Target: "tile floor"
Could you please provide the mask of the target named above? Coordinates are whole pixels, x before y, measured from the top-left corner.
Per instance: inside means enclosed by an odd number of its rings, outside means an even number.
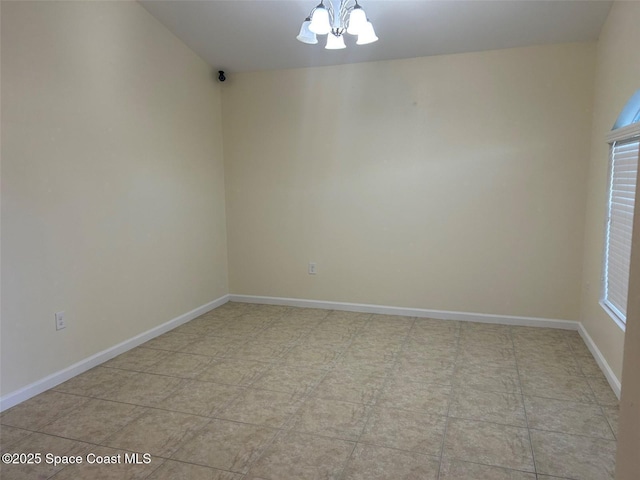
[[[577,332],[274,306],[229,303],[1,414],[1,452],[42,452],[40,465],[0,465],[2,479],[79,479],[354,480],[399,479],[442,480],[605,480],[613,478],[618,407],[616,398]],[[80,455],[83,465],[56,465],[46,461],[45,452],[61,456]],[[125,454],[138,453],[139,464],[124,462]],[[117,460],[121,463],[86,464],[88,459]]]

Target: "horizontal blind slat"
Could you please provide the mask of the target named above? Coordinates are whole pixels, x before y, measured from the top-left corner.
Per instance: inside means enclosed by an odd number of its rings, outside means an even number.
[[[615,142],[612,146],[610,175],[607,234],[605,249],[605,271],[604,302],[622,316],[621,320],[626,322],[626,307],[628,295],[628,283],[635,198],[637,186],[638,160],[640,149],[640,140],[636,139]]]

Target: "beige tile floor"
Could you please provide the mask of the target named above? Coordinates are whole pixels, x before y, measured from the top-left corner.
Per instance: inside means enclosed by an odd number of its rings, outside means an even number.
[[[398,479],[443,480],[604,480],[613,478],[616,442],[617,400],[577,332],[274,306],[229,303],[1,414],[1,452],[80,455],[83,465],[52,465],[43,457],[40,465],[0,465],[2,479],[80,479],[355,480]],[[150,454],[150,463],[125,464],[124,453]],[[88,458],[119,459],[121,463],[87,465]]]

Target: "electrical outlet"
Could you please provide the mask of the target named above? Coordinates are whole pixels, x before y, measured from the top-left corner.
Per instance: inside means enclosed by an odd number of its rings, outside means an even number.
[[[56,312],[55,315],[55,320],[56,330],[60,330],[66,328],[65,316],[65,312]]]
[[[311,275],[315,275],[317,272],[317,268],[316,263],[310,262],[308,265],[308,273]]]

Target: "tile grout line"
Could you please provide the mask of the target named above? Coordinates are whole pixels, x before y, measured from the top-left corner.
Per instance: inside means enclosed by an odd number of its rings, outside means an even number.
[[[267,362],[272,365],[268,369],[261,373],[250,385],[262,379],[271,368],[277,367],[284,366],[285,358],[290,351],[297,346],[301,345],[300,339],[303,338],[318,328],[330,314],[331,314],[332,310],[327,310],[327,314],[320,320],[318,324],[311,328],[297,339],[289,344],[282,356],[280,356],[278,361],[272,362]],[[277,319],[278,321],[284,317],[284,313],[282,316]],[[271,322],[272,324],[275,320]]]
[[[608,426],[613,438],[617,446],[617,436],[609,419],[604,410],[604,406],[600,402],[597,397],[595,391],[588,379],[592,376],[586,375],[581,364],[577,362],[579,369],[583,375],[596,403]],[[565,337],[565,343],[568,345],[569,349],[572,353],[574,360],[576,359],[577,355],[573,349],[571,345]]]
[[[143,405],[135,403],[126,402],[119,400],[114,400],[109,398],[83,395],[75,393],[57,392],[66,395],[70,395],[87,399],[87,401],[96,400],[140,407],[149,410],[155,410],[169,412],[173,412],[215,420],[220,420],[249,425],[256,425],[250,423],[226,419],[226,418],[217,417],[215,414],[211,416],[160,407],[158,404],[154,405]],[[252,389],[251,385],[261,378],[267,372],[263,372],[255,381],[250,384],[243,385],[233,384],[225,384],[214,382],[202,381],[205,383],[211,383],[221,385],[237,387],[240,390]],[[181,379],[186,381],[197,380],[192,378],[179,377],[168,375],[137,371],[127,370],[137,373]],[[233,400],[239,396],[241,392],[239,392],[226,402],[224,406],[217,409],[216,413],[218,413],[229,405]],[[174,394],[180,388],[179,384],[166,395],[159,403]],[[45,427],[67,414],[63,414],[55,418],[44,426]],[[275,390],[263,389],[257,389],[260,390],[272,391],[280,393],[290,393]],[[275,366],[280,365],[276,363],[260,362],[268,365]],[[32,433],[37,433],[48,434],[40,430],[36,430]],[[323,378],[330,372],[330,369],[326,369]],[[147,412],[143,412],[134,419],[135,420]],[[305,394],[301,398],[306,398],[309,394]],[[109,448],[113,448],[106,445],[97,444]],[[73,438],[68,439],[78,441],[83,441]],[[119,368],[109,367],[119,370],[125,370]],[[117,430],[119,431],[127,425]],[[68,437],[59,437],[63,439]],[[282,429],[282,427],[276,429]],[[113,434],[118,432],[112,432]]]
[[[214,420],[220,420],[249,425],[256,425],[250,423],[235,421],[214,416],[209,416],[178,411],[160,407],[156,405],[152,406],[135,404],[121,401],[98,397],[77,394],[73,393],[59,392],[67,395],[71,395],[84,398],[88,401],[93,399],[102,401],[106,401],[126,405],[130,405],[146,409],[125,425],[113,432],[112,432],[100,443],[87,442],[82,440],[64,437],[57,435],[53,435],[39,431],[32,432],[53,436],[83,443],[91,444],[105,448],[114,449],[114,447],[103,444],[103,442],[125,428],[131,423],[135,421],[144,415],[150,410],[181,413],[181,414],[201,417],[208,420],[203,426],[191,432],[188,432],[183,435],[194,435],[203,429]],[[335,364],[340,357],[342,357],[349,347],[354,341],[360,332],[367,325],[367,321],[360,326],[352,336],[346,347],[342,353],[331,362]],[[273,428],[279,432],[264,446],[261,456],[276,439],[286,431],[286,427],[287,421],[280,428]],[[138,374],[140,373],[145,374],[162,376],[175,378],[179,378],[185,381],[194,380],[193,378],[177,377],[169,375],[159,374],[141,371],[132,371]],[[308,393],[301,398],[308,399],[311,393],[331,371],[331,369],[326,369],[324,375]],[[310,329],[308,333],[310,333],[320,327],[323,322],[330,314],[330,311],[316,326]],[[181,386],[177,385],[164,399],[168,398],[178,390]],[[245,390],[251,387],[248,385],[234,385],[239,388]],[[225,405],[226,408],[240,393],[228,401]],[[291,419],[301,407],[303,402],[302,401],[297,410],[291,415]],[[172,460],[171,456],[174,452],[168,457],[158,457],[167,460]],[[48,426],[59,418],[57,417],[47,424]],[[265,372],[262,373],[253,383],[263,376]],[[202,465],[196,463],[186,462],[181,462],[196,465]],[[121,370],[126,370],[116,367],[108,367],[111,368]],[[271,365],[282,365],[282,363],[274,363]],[[218,411],[219,412],[223,410],[222,406]],[[294,344],[300,344],[299,340],[298,342],[294,342]],[[274,319],[270,323],[274,322],[278,319]],[[308,434],[314,436],[319,436],[314,434]],[[268,325],[262,329],[267,329]],[[259,456],[254,462],[259,460]],[[278,318],[282,318],[283,314]],[[260,362],[264,364],[268,362]],[[333,437],[325,437],[329,439]],[[354,442],[354,450],[356,444]],[[168,351],[171,352],[177,353],[174,351]],[[64,416],[65,415],[61,415],[60,418]],[[232,318],[237,318],[237,316]]]
[[[538,477],[537,467],[533,445],[531,430],[528,418],[526,405],[520,372],[518,360],[518,355],[513,334],[513,327],[509,327],[509,335],[511,339],[514,354],[516,369],[519,384],[520,394],[522,401],[523,408],[525,419],[526,426],[528,437],[530,444],[530,449],[532,457],[534,472],[532,473]]]
[[[356,338],[369,322],[371,318],[372,314],[369,314],[366,321],[353,333],[350,340],[348,343],[346,348],[333,360],[332,364],[335,366],[337,361],[341,358],[354,342]],[[343,464],[342,468],[340,472],[336,478],[339,480],[343,475],[346,467],[349,461],[352,457],[354,452],[357,445],[357,439],[353,444],[351,451],[346,459]],[[308,394],[307,398],[311,398],[311,394],[333,369],[333,368],[328,369],[322,377],[310,390]],[[364,424],[363,431],[368,421],[368,417]]]
[[[221,419],[214,416],[195,415],[174,410],[164,409],[156,407],[148,407],[148,408],[170,412],[175,412],[202,417],[209,419],[201,427],[184,433],[181,440],[177,443],[179,444],[185,441],[185,437],[195,437],[198,433],[203,430],[215,420],[219,420],[248,425],[255,425],[226,419]],[[172,459],[174,454],[178,451],[178,448],[167,457],[159,457],[164,458],[165,462],[152,471],[144,478],[149,478],[168,461],[174,461],[190,465],[200,466],[208,468],[213,468],[208,465]],[[222,411],[241,395],[241,391],[231,397],[223,406],[213,411],[214,415]],[[258,330],[252,337],[253,338],[257,336],[259,332],[266,329],[277,320],[282,318],[288,309],[286,309],[281,315],[268,322],[263,328]],[[279,436],[282,430],[276,428],[278,431],[273,438],[264,448],[263,453],[273,440]],[[170,394],[163,398],[163,402],[177,391],[179,387],[176,387]],[[238,390],[246,390],[248,386],[236,385],[232,385],[240,389]],[[223,470],[233,474],[238,474],[227,469]],[[231,318],[238,318],[244,314],[244,313]],[[220,468],[214,468],[214,470],[221,470]],[[244,478],[245,474],[240,474]],[[243,344],[247,344],[249,340]]]
[[[191,431],[185,432],[177,443],[178,444],[185,440],[185,437],[195,435],[218,418],[200,415],[162,408],[155,406],[148,406],[95,397],[86,396],[74,394],[86,398],[93,399],[112,402],[127,405],[132,405],[144,409],[141,413],[133,418],[123,426],[107,435],[100,443],[92,442],[55,435],[49,434],[42,431],[35,432],[42,434],[49,435],[68,440],[93,445],[99,447],[117,450],[132,451],[126,449],[113,447],[105,444],[106,441],[149,412],[149,410],[154,410],[200,417],[207,420],[202,426]],[[143,478],[148,478],[160,468],[167,461],[178,461],[170,458],[176,453],[177,449],[167,457],[159,456],[155,457],[161,458],[165,461]],[[168,398],[178,391],[181,385],[178,385],[158,403],[160,403]],[[188,462],[183,462],[192,465],[203,466],[211,468],[206,465]],[[50,478],[71,467],[68,466],[55,473]],[[195,380],[191,378],[175,377],[171,378],[180,378],[184,381]],[[135,372],[138,373],[145,373],[153,375],[167,376],[169,375],[155,374],[144,372]],[[43,428],[61,418],[60,417],[53,420],[43,427]],[[240,394],[239,393],[227,402],[227,405]],[[232,317],[237,318],[243,314]],[[236,423],[244,423],[242,422],[233,422]]]
[[[246,472],[240,473],[242,479],[247,477],[253,465],[255,465],[275,442],[279,438],[283,435],[286,430],[287,420],[280,427],[276,429],[277,431],[269,441],[260,449],[259,454],[253,461],[251,464],[247,465]],[[281,362],[274,362],[271,367],[268,368],[255,378],[249,385],[244,385],[245,389],[262,378],[273,366],[281,365]],[[268,325],[272,326],[277,320],[281,320],[287,312],[293,310],[289,307],[277,318],[270,321]],[[234,398],[227,403],[224,408],[219,409],[216,413],[221,412],[230,405],[233,400],[240,396],[240,392]],[[298,342],[293,342],[286,350],[283,356],[285,356]],[[301,401],[297,409],[291,414],[290,419],[300,409],[304,401]],[[216,418],[216,420],[227,421],[231,421],[231,420]],[[269,327],[266,327],[259,331],[263,331]],[[240,424],[245,422],[236,422]],[[255,424],[247,424],[251,426]]]
[[[600,403],[596,395],[595,391],[587,379],[587,384],[595,400],[595,405],[597,405],[607,424],[615,442],[617,448],[617,436],[604,410],[604,406]],[[586,375],[585,378],[589,378]]]
[[[453,376],[455,375],[460,349],[460,343],[461,325],[458,321],[457,328],[456,345],[453,369],[451,376],[451,387],[448,400],[446,416],[445,417],[445,426],[442,439],[437,479],[444,479],[443,472],[444,450],[445,450],[446,438],[450,416],[449,416],[453,399],[454,393]]]
[[[266,443],[259,454],[247,469],[242,478],[246,478],[248,476],[251,469],[268,451],[271,446],[286,432],[291,432],[288,427],[288,426],[304,404],[310,397],[311,392],[315,389],[330,372],[331,368],[323,369],[324,373],[318,382],[307,392],[302,397],[299,405],[282,425],[278,432],[273,437],[270,441]],[[309,330],[309,334],[318,328],[331,314],[332,310],[327,310],[327,314],[319,321],[317,325]],[[339,356],[332,361],[332,365],[341,356],[342,356],[351,344],[357,333],[351,336],[352,337],[347,347]],[[292,349],[297,345],[301,345],[299,340],[294,342],[288,351]],[[273,366],[282,366],[283,362],[278,362]],[[255,381],[257,381],[267,372],[263,372]],[[304,432],[295,432],[304,434]],[[361,326],[358,330],[359,330],[363,327]]]
[[[345,462],[337,478],[338,480],[342,480],[347,466],[353,455],[368,424],[373,414],[378,401],[388,382],[393,378],[393,374],[395,367],[399,361],[399,356],[396,355],[396,357],[392,365],[385,375],[385,379],[379,391],[374,403],[370,405],[370,411],[365,422],[362,430],[355,441],[353,448],[349,456]],[[413,321],[404,339],[400,348],[397,353],[402,351],[408,341],[411,332],[418,318],[414,317]],[[359,331],[354,336],[354,340],[366,324],[366,322]],[[370,321],[372,315],[370,315],[368,321]]]

